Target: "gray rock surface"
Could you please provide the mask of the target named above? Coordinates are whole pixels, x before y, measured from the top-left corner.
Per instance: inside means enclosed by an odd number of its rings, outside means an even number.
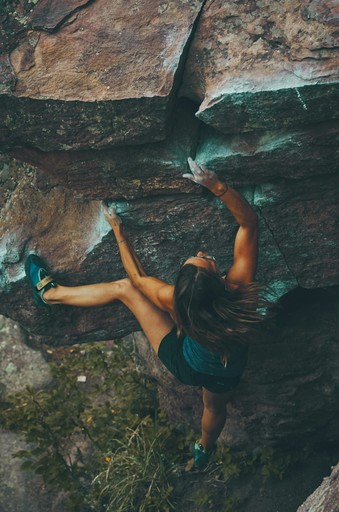
[[[1,400],[5,400],[8,395],[14,394],[26,388],[27,385],[38,388],[48,385],[51,379],[48,365],[39,351],[28,348],[24,341],[25,335],[17,324],[11,320],[4,317],[0,316],[0,364]]]
[[[0,429],[0,512],[44,512],[48,509],[52,512],[63,512],[62,495],[47,493],[41,477],[30,471],[21,471],[22,459],[13,458],[13,454],[20,450],[28,450],[28,445],[17,435]],[[29,348],[25,343],[25,336],[18,325],[11,320],[0,316],[0,401],[4,407],[8,396],[24,389],[28,385],[34,388],[40,388],[50,384],[51,378],[48,365],[40,352]]]
[[[64,512],[65,510],[62,500],[62,495],[58,496],[47,492],[43,484],[41,476],[36,475],[28,471],[21,471],[22,460],[13,458],[13,453],[22,450],[27,450],[28,446],[25,442],[21,441],[17,435],[8,432],[0,431],[0,452],[1,456],[0,475],[0,512],[46,512],[47,509],[51,512]]]
[[[330,476],[326,477],[322,483],[305,502],[305,503],[298,508],[297,512],[339,512],[339,464],[333,468]]]

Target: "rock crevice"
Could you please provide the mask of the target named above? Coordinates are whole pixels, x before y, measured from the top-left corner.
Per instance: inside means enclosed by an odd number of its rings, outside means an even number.
[[[270,227],[268,220],[264,215],[260,207],[256,206],[256,207],[260,214],[260,217],[263,221],[266,227],[270,233],[278,250],[280,253],[283,260],[284,261],[289,273],[290,273],[291,279],[292,281],[295,280],[296,286],[299,286],[298,280],[296,276],[293,273],[292,269],[289,267],[288,260],[284,254],[284,253],[279,244],[279,242],[275,237],[274,232]],[[279,290],[279,295],[281,292],[281,290]]]

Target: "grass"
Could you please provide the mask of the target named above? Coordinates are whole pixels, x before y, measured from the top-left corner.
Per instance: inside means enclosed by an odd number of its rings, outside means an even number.
[[[45,353],[49,359],[53,380],[51,387],[38,390],[29,387],[9,398],[7,408],[0,411],[1,426],[22,436],[28,444],[27,449],[18,451],[14,456],[23,460],[22,468],[41,475],[47,488],[52,491],[62,491],[68,495],[64,507],[71,512],[168,512],[175,510],[210,511],[237,512],[237,500],[224,491],[239,476],[261,470],[264,480],[273,476],[281,479],[295,459],[288,454],[283,456],[268,448],[255,455],[245,452],[237,453],[221,445],[209,466],[203,472],[193,469],[189,448],[197,435],[193,432],[180,432],[170,425],[168,419],[159,409],[156,384],[136,371],[135,362],[121,340],[108,345],[96,343],[57,349],[46,348]]]

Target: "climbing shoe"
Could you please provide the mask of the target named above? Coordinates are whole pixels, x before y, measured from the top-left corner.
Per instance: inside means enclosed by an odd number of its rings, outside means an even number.
[[[54,281],[53,277],[50,274],[47,267],[42,259],[34,254],[30,254],[26,260],[25,265],[25,269],[26,275],[30,283],[33,293],[34,302],[39,306],[43,306],[48,307],[49,305],[43,298],[43,293],[52,287],[56,287],[57,285]]]
[[[193,446],[192,449],[194,460],[194,466],[199,469],[206,467],[209,461],[211,456],[214,452],[215,451],[214,449],[207,451],[205,451],[202,445],[199,441],[196,441]]]

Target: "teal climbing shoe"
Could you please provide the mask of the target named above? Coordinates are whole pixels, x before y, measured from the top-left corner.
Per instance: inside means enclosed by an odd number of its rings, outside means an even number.
[[[33,293],[34,302],[39,306],[49,307],[49,305],[43,298],[44,292],[51,288],[57,286],[49,272],[48,269],[43,260],[34,254],[30,254],[26,260],[25,265],[25,269],[26,275],[30,283]]]
[[[214,448],[213,450],[205,451],[202,445],[199,441],[196,441],[193,446],[192,449],[194,460],[194,466],[198,469],[202,469],[207,466],[208,463],[212,454],[214,453]]]

